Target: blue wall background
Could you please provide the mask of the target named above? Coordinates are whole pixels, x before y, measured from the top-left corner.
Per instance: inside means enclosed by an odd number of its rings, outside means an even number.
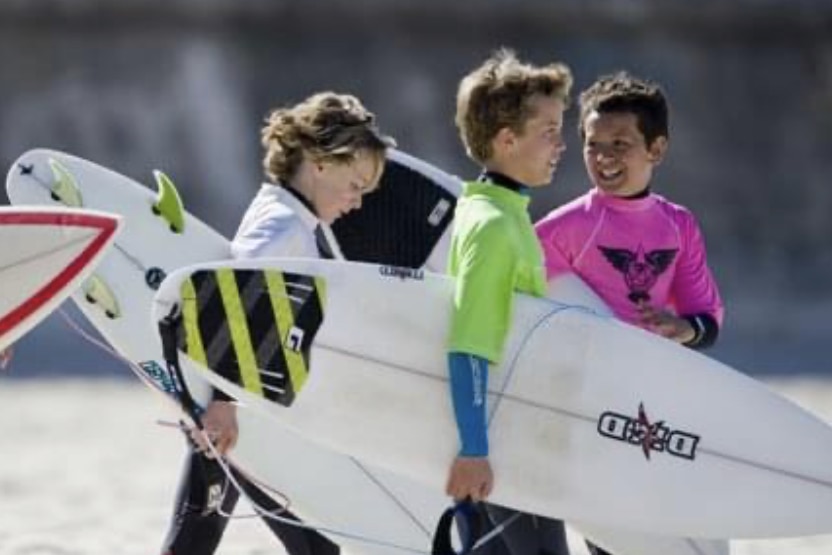
[[[656,190],[696,211],[704,230],[712,263],[728,306],[726,326],[715,356],[751,373],[827,373],[832,326],[832,2],[785,0],[616,0],[480,0],[377,0],[292,2],[277,0],[31,0],[0,3],[0,165],[7,167],[22,151],[40,146],[64,150],[95,161],[150,184],[154,167],[166,170],[179,185],[191,211],[230,235],[260,180],[259,126],[270,107],[292,103],[321,88],[352,92],[363,98],[403,149],[464,177],[477,171],[465,158],[453,127],[454,94],[460,77],[497,47],[506,44],[534,63],[563,59],[574,69],[578,91],[602,73],[625,69],[663,83],[672,103],[672,148],[655,181]],[[59,317],[53,317],[19,343],[12,376],[84,374],[128,376],[122,367],[70,332]],[[534,199],[535,215],[586,190],[573,112],[569,115],[568,149],[554,186]]]

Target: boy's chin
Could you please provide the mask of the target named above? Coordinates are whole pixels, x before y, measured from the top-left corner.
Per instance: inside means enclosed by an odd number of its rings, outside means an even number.
[[[541,175],[539,179],[534,180],[535,182],[527,185],[527,186],[536,188],[549,186],[553,181],[554,175],[554,171],[546,175]]]
[[[624,197],[631,196],[641,191],[639,190],[635,190],[626,184],[619,183],[615,184],[596,182],[594,184],[596,188],[608,195],[619,197]]]

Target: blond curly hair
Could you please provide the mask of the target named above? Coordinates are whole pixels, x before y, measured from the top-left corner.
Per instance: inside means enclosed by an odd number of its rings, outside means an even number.
[[[294,176],[305,156],[315,163],[325,162],[348,163],[353,161],[359,151],[366,151],[377,158],[379,166],[383,165],[387,149],[396,145],[392,138],[382,134],[375,123],[375,115],[364,107],[354,95],[323,92],[311,96],[293,107],[275,109],[267,117],[261,132],[261,141],[265,151],[263,163],[265,173],[274,182],[287,182]]]
[[[467,75],[461,80],[458,90],[455,122],[470,159],[484,165],[492,156],[492,141],[501,129],[509,128],[521,135],[527,120],[534,116],[530,103],[531,99],[538,95],[559,99],[567,103],[573,79],[570,69],[562,63],[554,63],[540,67],[520,62],[513,50],[503,48],[496,52],[480,66]]]

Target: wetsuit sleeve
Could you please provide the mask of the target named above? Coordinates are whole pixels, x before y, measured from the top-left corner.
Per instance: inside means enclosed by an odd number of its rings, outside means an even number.
[[[456,277],[448,352],[459,352],[477,355],[495,363],[499,362],[509,329],[513,303],[514,283],[517,264],[517,254],[511,247],[505,228],[500,225],[486,225],[470,235],[460,247],[455,272]]]
[[[483,457],[488,455],[488,440],[487,433],[486,410],[488,368],[488,361],[481,357],[463,353],[453,352],[448,354],[450,385],[454,411],[457,424],[461,447],[459,455],[466,457]]]
[[[704,240],[698,225],[692,215],[686,213],[679,227],[682,236],[682,247],[671,290],[671,296],[678,314],[688,319],[697,334],[689,346],[697,348],[703,348],[712,344],[716,339],[723,320],[724,308],[717,286],[707,262]]]
[[[516,254],[511,247],[504,228],[493,222],[485,222],[467,235],[459,245],[455,271],[456,276],[449,347],[449,377],[456,421],[461,444],[460,456],[488,456],[486,416],[486,396],[488,363],[499,361],[509,329],[513,297]]]

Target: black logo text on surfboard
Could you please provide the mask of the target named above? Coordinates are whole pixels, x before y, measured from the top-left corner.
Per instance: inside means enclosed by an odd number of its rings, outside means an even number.
[[[690,460],[695,459],[696,451],[700,438],[696,435],[678,430],[673,430],[662,421],[650,422],[642,403],[640,403],[637,418],[609,411],[602,413],[598,420],[597,430],[602,436],[634,445],[640,446],[645,456],[649,461],[652,451],[667,453],[674,456]]]
[[[424,270],[394,266],[379,266],[379,272],[382,276],[389,277],[394,277],[403,280],[407,279],[422,280],[424,279]]]

